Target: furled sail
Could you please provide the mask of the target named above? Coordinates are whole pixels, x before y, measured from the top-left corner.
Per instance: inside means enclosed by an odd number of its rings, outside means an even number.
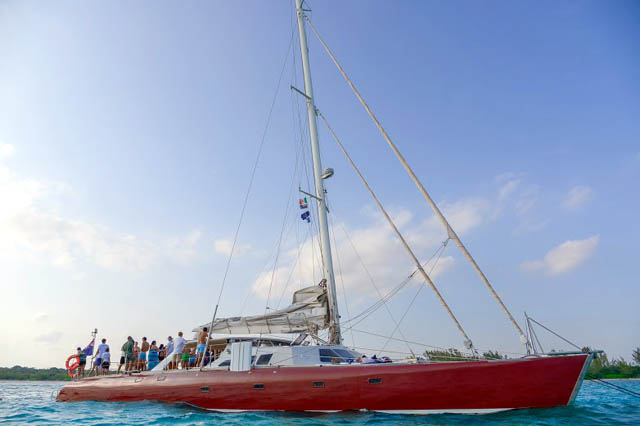
[[[217,334],[249,334],[268,333],[272,334],[293,333],[308,331],[316,332],[329,326],[329,316],[326,283],[324,279],[319,285],[307,287],[294,292],[292,304],[286,308],[263,315],[219,319],[214,322],[212,333]],[[192,330],[197,332],[211,325],[207,323]]]

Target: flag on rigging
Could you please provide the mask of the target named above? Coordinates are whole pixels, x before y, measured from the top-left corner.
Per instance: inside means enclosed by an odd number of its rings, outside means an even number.
[[[83,353],[88,356],[92,356],[93,354],[95,340],[95,336],[88,345],[83,349]]]
[[[301,219],[304,220],[306,220],[309,224],[310,222],[310,213],[308,210],[301,215]]]
[[[309,206],[308,205],[306,197],[304,198],[299,199],[299,203],[300,209],[305,209]]]

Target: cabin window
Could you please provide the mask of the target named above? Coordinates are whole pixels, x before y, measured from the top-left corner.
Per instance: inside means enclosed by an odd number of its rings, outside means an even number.
[[[368,380],[369,384],[381,384],[382,382],[382,378],[369,378]]]
[[[358,356],[344,349],[334,349],[335,352],[343,358],[345,359],[345,361],[348,359],[354,360],[358,358]]]
[[[265,365],[269,364],[273,354],[262,354],[258,359],[256,363],[256,365]]]
[[[324,382],[320,381],[317,381],[312,383],[312,386],[317,388],[324,387]]]
[[[264,389],[264,384],[254,384],[254,389]]]
[[[210,392],[210,388],[208,386],[206,387],[202,387],[200,388],[201,392]]]
[[[231,361],[230,360],[226,360],[222,362],[217,366],[221,367],[225,366],[229,366]]]
[[[340,362],[343,360],[342,359],[337,353],[330,349],[319,349],[320,361],[323,362],[329,363],[334,362]]]

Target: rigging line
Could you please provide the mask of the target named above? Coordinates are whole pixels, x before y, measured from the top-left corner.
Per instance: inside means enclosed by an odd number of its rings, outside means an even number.
[[[312,30],[317,37],[352,90],[376,125],[388,144],[403,166],[408,174],[443,225],[447,232],[479,275],[487,288],[514,326],[519,334],[522,343],[526,344],[526,339],[522,330],[502,301],[487,278],[448,222],[413,171],[365,101],[355,87],[333,53],[326,44],[309,18],[305,14],[304,16]]]
[[[380,291],[364,262],[362,259],[345,227],[340,224],[341,228],[343,231],[360,262],[371,283],[376,291],[379,297],[382,302],[382,306],[384,306],[393,322],[397,325],[397,322],[390,309],[383,297]],[[412,352],[411,346],[407,345],[410,351]],[[401,336],[405,338],[401,330],[400,332]]]
[[[250,181],[243,203],[240,216],[229,255],[226,265],[220,290],[210,325],[206,347],[208,347],[211,339],[211,335],[219,306],[223,292],[239,234],[253,184],[256,172],[264,145],[271,120],[272,115],[279,91],[282,79],[293,43],[295,33],[292,31],[283,65],[281,69],[276,88],[270,107],[266,123],[259,146],[250,177]]]
[[[279,258],[282,241],[287,219],[289,215],[291,202],[298,165],[298,159],[299,153],[296,149],[296,159],[293,173],[291,179],[288,196],[286,201],[285,208],[285,212],[278,241],[276,250],[276,254],[272,271],[267,300],[267,308],[269,303],[276,270]],[[265,316],[266,314],[266,308],[265,310]]]
[[[384,301],[388,301],[406,286],[415,276],[418,271],[417,267],[412,273],[408,275],[405,279],[387,293],[382,299],[377,301],[373,304],[349,320],[340,323],[345,326],[345,330],[351,329],[359,324],[371,315],[381,307]],[[431,257],[424,262],[422,266],[426,266],[434,257],[440,249],[439,247]],[[351,323],[347,329],[345,325]],[[354,323],[355,320],[359,320],[358,321]]]
[[[398,229],[393,221],[384,208],[379,200],[358,168],[335,133],[322,113],[318,110],[318,115],[320,116],[332,135],[334,139],[360,178],[377,205],[396,234],[423,277],[432,289],[451,318],[465,339],[464,345],[469,347],[470,350],[473,346],[471,340],[450,308],[431,279],[422,266],[422,265]]]
[[[398,323],[398,325],[392,332],[390,336],[385,343],[381,351],[385,349],[398,328],[412,307],[418,296],[422,290],[426,286],[420,285],[413,298]],[[437,252],[438,254],[428,274],[431,275],[436,266],[448,243],[449,239],[447,239],[440,247]]]
[[[601,379],[596,378],[587,374],[586,377],[587,379],[592,380],[600,384],[605,385],[611,388],[630,395],[632,396],[639,397],[640,399],[640,393],[631,390],[621,386],[617,385],[614,384]]]
[[[288,278],[282,291],[279,298],[278,303],[275,308],[278,309],[282,300],[283,297],[290,283],[292,276],[299,261],[299,256],[294,263],[290,271]],[[308,230],[303,244],[306,243],[310,230]]]
[[[348,318],[347,321],[350,321],[351,317],[349,309],[349,306],[347,298],[342,271],[341,261],[340,259],[337,242],[335,235],[334,224],[330,228],[333,239],[333,245],[338,265],[338,269],[345,306]],[[354,336],[352,331],[351,333],[352,345],[355,345],[355,341]],[[335,222],[335,218],[330,217],[331,222]],[[324,196],[327,197],[327,195]]]
[[[573,346],[579,350],[582,350],[582,348],[572,342],[561,336],[552,330],[543,325],[534,319],[530,317],[529,316],[529,320],[535,323],[541,327],[567,343]]]
[[[451,348],[447,348],[431,345],[425,344],[420,342],[412,341],[406,341],[409,343],[416,345],[425,347],[445,351],[447,351]],[[361,333],[383,338],[387,338],[390,337],[385,335],[358,329],[350,328],[357,333]],[[502,353],[512,355],[525,356],[526,354],[518,352],[499,351]],[[488,352],[491,349],[481,349],[477,348],[478,351]],[[404,340],[396,338],[391,339],[402,342]]]
[[[417,268],[416,270],[395,287],[391,290],[382,298],[367,308],[357,315],[353,317],[348,321],[341,323],[341,325],[348,323],[351,323],[350,328],[354,327],[360,323],[376,311],[383,305],[383,301],[388,301],[393,297],[403,288],[408,284],[415,275]],[[354,323],[355,320],[359,320],[358,321]],[[360,319],[358,318],[363,317]]]
[[[536,341],[541,353],[545,353],[544,349],[543,348],[535,330],[532,325],[531,327],[530,325],[530,330],[535,340]]]

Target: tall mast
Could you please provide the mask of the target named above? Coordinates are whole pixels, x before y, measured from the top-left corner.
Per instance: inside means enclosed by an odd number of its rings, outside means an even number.
[[[304,11],[302,7],[303,0],[295,0],[301,53],[304,77],[304,82],[310,134],[317,208],[320,233],[321,251],[324,277],[327,281],[327,286],[330,322],[329,327],[329,344],[341,344],[341,337],[336,290],[329,235],[327,213],[325,198],[326,194],[323,183],[317,126],[317,120],[311,78],[306,34],[304,20]]]

